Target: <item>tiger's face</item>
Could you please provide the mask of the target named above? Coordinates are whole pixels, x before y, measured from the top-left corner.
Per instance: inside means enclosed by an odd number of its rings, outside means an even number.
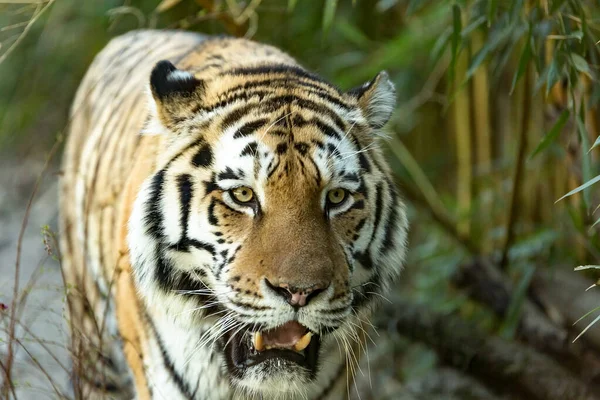
[[[165,135],[164,148],[156,172],[146,180],[136,200],[130,223],[129,245],[138,289],[151,309],[157,309],[172,323],[181,326],[197,340],[197,348],[215,348],[233,385],[253,393],[310,393],[310,386],[322,375],[332,376],[331,365],[347,358],[348,344],[359,339],[371,305],[388,287],[401,268],[405,248],[406,222],[403,206],[376,143],[375,131],[385,124],[394,106],[394,90],[385,73],[355,90],[345,94],[296,66],[263,66],[223,73],[211,79],[201,79],[161,61],[152,72],[150,83],[153,97],[152,118]],[[186,362],[194,363],[193,353]]]

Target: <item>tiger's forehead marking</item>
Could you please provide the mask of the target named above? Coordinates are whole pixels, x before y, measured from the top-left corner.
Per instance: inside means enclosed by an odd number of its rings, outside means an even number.
[[[350,124],[346,131],[342,131],[330,123],[300,109],[295,110],[291,105],[288,112],[273,113],[270,117],[262,115],[255,118],[249,118],[230,125],[221,134],[214,147],[216,177],[222,186],[248,185],[255,189],[264,187],[271,181],[280,180],[286,176],[292,177],[295,184],[308,183],[315,190],[321,189],[329,184],[343,179],[347,176],[351,176],[354,182],[361,169],[357,155],[360,149],[351,131],[354,127]]]

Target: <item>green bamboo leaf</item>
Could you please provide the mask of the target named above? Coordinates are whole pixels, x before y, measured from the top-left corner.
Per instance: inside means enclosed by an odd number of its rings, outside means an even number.
[[[575,325],[590,315],[599,310],[600,310],[600,306],[598,306],[586,313],[581,317],[573,323],[573,327]]]
[[[448,27],[438,38],[434,44],[430,55],[430,59],[433,64],[437,62],[444,52],[450,42],[450,37],[452,34],[452,28]]]
[[[592,170],[590,157],[586,154],[586,150],[590,147],[589,142],[589,138],[586,126],[585,125],[585,106],[583,100],[580,107],[580,114],[578,119],[577,117],[577,126],[581,142],[582,152],[582,176],[584,183],[590,180],[592,174]],[[590,187],[586,187],[588,188],[584,188],[583,195],[584,203],[587,210],[590,203],[591,199]]]
[[[552,14],[558,10],[565,2],[565,0],[555,0],[551,2],[550,10],[549,10],[551,14]]]
[[[592,185],[600,181],[600,175],[597,175],[597,176],[588,181],[564,195],[555,202],[556,203],[564,199],[565,198],[577,193],[588,188]]]
[[[566,38],[571,39],[577,39],[580,41],[582,40],[584,35],[583,32],[584,31],[578,30],[580,31],[575,31],[566,36]]]
[[[581,265],[583,266],[579,266],[575,268],[574,267],[574,271],[578,271],[590,269],[600,269],[600,265]]]
[[[501,32],[496,34],[486,42],[482,48],[475,54],[467,71],[465,79],[463,83],[469,80],[489,54],[495,50],[509,37],[512,30],[510,29],[506,29]]]
[[[598,315],[591,323],[586,326],[586,328],[572,341],[574,342],[580,338],[584,333],[596,323],[600,320],[600,315]]]
[[[505,338],[509,339],[513,338],[517,329],[519,323],[527,293],[529,287],[535,271],[535,268],[527,268],[524,273],[514,291],[507,311],[505,319],[500,329],[500,334]]]
[[[551,63],[548,70],[546,77],[546,96],[548,96],[550,91],[559,80],[560,78],[560,72],[558,64],[558,59],[554,58]]]
[[[550,144],[554,142],[562,130],[569,118],[570,114],[569,110],[565,109],[559,117],[557,121],[548,133],[542,138],[540,142],[531,155],[529,159],[532,159],[539,153],[547,148]]]
[[[495,18],[498,6],[498,1],[496,0],[489,0],[488,2],[487,17],[488,27],[491,26]]]
[[[484,16],[480,16],[480,17],[472,21],[463,29],[462,28],[461,35],[462,39],[463,39],[467,38],[470,33],[486,22],[486,17]]]
[[[518,68],[514,75],[511,87],[509,94],[512,95],[516,85],[523,74],[527,69],[530,60],[532,55],[531,46],[532,27],[530,26],[528,35],[524,44],[524,48],[519,61]]]
[[[328,31],[334,19],[337,6],[338,0],[325,0],[325,4],[324,9],[322,26],[324,31]]]
[[[298,0],[288,0],[288,6],[287,8],[289,13],[293,12],[296,6]]]
[[[599,135],[590,149],[589,149],[588,153],[599,145],[600,145],[600,137]]]
[[[460,8],[457,4],[453,4],[452,10],[453,14],[453,29],[451,38],[452,48],[452,54],[450,68],[450,75],[453,79],[455,68],[456,60],[458,53],[461,37],[462,24],[461,17],[461,12]]]
[[[573,62],[574,67],[580,72],[584,73],[590,77],[591,78],[592,77],[592,73],[588,63],[583,57],[577,54],[571,54],[571,58]]]

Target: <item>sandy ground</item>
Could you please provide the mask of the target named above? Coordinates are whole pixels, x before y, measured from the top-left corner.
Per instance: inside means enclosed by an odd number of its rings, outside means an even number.
[[[48,169],[35,198],[23,238],[20,260],[20,295],[27,297],[18,313],[17,337],[21,344],[17,344],[13,379],[19,399],[59,398],[52,385],[56,385],[56,390],[67,393],[69,360],[66,346],[68,338],[64,314],[64,298],[59,263],[48,254],[43,243],[42,228],[46,224],[55,232],[57,228],[57,186],[56,167]],[[8,318],[12,302],[18,237],[25,214],[26,206],[34,185],[43,168],[42,163],[29,161],[13,162],[1,161],[0,166],[0,302],[10,307],[0,314],[0,353],[6,354]]]

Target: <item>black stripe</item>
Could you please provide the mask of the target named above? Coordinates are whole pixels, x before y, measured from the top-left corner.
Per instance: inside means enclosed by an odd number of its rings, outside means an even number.
[[[278,64],[274,64],[270,65],[266,65],[251,67],[245,67],[237,68],[222,72],[220,76],[233,75],[250,75],[273,74],[286,74],[308,79],[324,84],[325,84],[338,92],[340,91],[334,86],[328,83],[318,76],[307,71],[297,66]]]
[[[187,238],[187,230],[188,220],[190,212],[190,207],[192,195],[192,186],[191,175],[187,174],[182,174],[177,177],[177,184],[179,193],[180,207],[180,225],[183,239]]]
[[[184,237],[178,243],[168,245],[168,250],[183,251],[189,252],[190,248],[192,247],[200,250],[204,250],[209,252],[214,258],[216,256],[216,252],[215,248],[212,244],[204,242],[194,239]]]
[[[335,104],[347,110],[351,109],[351,107],[348,103],[344,102],[342,98],[332,96],[327,90],[332,90],[339,95],[340,93],[337,88],[334,87],[327,83],[323,85],[319,85],[309,81],[303,80],[300,78],[282,77],[284,78],[273,78],[262,80],[254,80],[230,88],[222,94],[225,98],[236,94],[239,92],[250,92],[254,89],[271,88],[275,88],[299,86],[303,87],[307,93],[315,94],[325,98],[330,102]],[[285,85],[280,86],[276,85],[281,83]]]
[[[322,104],[314,101],[293,95],[288,94],[271,97],[264,99],[264,97],[272,93],[255,93],[259,98],[257,103],[246,104],[232,111],[223,119],[222,126],[223,130],[230,126],[235,122],[257,110],[263,113],[270,112],[274,112],[293,103],[299,107],[310,110],[316,113],[328,116],[334,123],[340,131],[345,131],[345,124],[336,112]],[[202,111],[209,112],[218,107],[211,106],[202,108]],[[323,132],[328,136],[331,134],[340,139],[340,135],[335,132],[329,132]],[[240,100],[233,97],[219,107],[222,107],[228,103]]]
[[[337,131],[332,127],[326,123],[326,122],[315,119],[313,119],[313,121],[322,132],[323,134],[327,136],[332,137],[338,140],[341,140],[341,137]]]
[[[392,202],[390,215],[388,219],[385,231],[382,250],[384,254],[387,254],[392,248],[394,244],[394,238],[396,231],[397,227],[398,211],[398,195],[396,191],[395,187],[391,186],[390,190],[392,197]]]
[[[185,397],[189,398],[193,398],[191,389],[188,384],[177,372],[171,359],[170,358],[168,353],[161,338],[152,321],[149,318],[148,321],[153,329],[161,354],[163,361],[164,366],[170,374],[172,378],[179,390]]]
[[[247,136],[252,134],[256,131],[265,126],[269,121],[268,119],[264,118],[260,119],[245,124],[238,129],[232,138],[236,139]]]
[[[212,151],[210,147],[207,143],[204,143],[197,153],[194,156],[192,160],[192,165],[195,167],[209,167],[212,163],[212,157],[213,159]]]
[[[208,215],[208,221],[211,225],[215,226],[219,226],[219,222],[215,212],[216,198],[212,197],[207,211]]]
[[[248,144],[244,147],[244,148],[240,155],[241,156],[253,156],[258,153],[257,152],[258,145],[257,142],[252,142]]]
[[[239,180],[241,177],[234,172],[230,167],[226,167],[225,171],[218,173],[218,180],[226,180],[228,179]]]
[[[161,203],[160,205],[165,175],[165,170],[163,169],[155,174],[151,181],[149,197],[145,205],[145,211],[144,222],[146,226],[146,233],[158,240],[163,236],[162,220]]]
[[[381,181],[376,186],[376,190],[375,195],[376,199],[375,208],[375,218],[373,230],[371,238],[369,245],[373,242],[377,233],[378,227],[380,222],[383,209],[383,197],[382,190],[383,190]]]
[[[380,289],[381,277],[379,273],[375,272],[368,281],[352,289],[354,296],[353,295],[352,307],[355,312],[360,308],[368,303],[375,298],[378,294]]]

